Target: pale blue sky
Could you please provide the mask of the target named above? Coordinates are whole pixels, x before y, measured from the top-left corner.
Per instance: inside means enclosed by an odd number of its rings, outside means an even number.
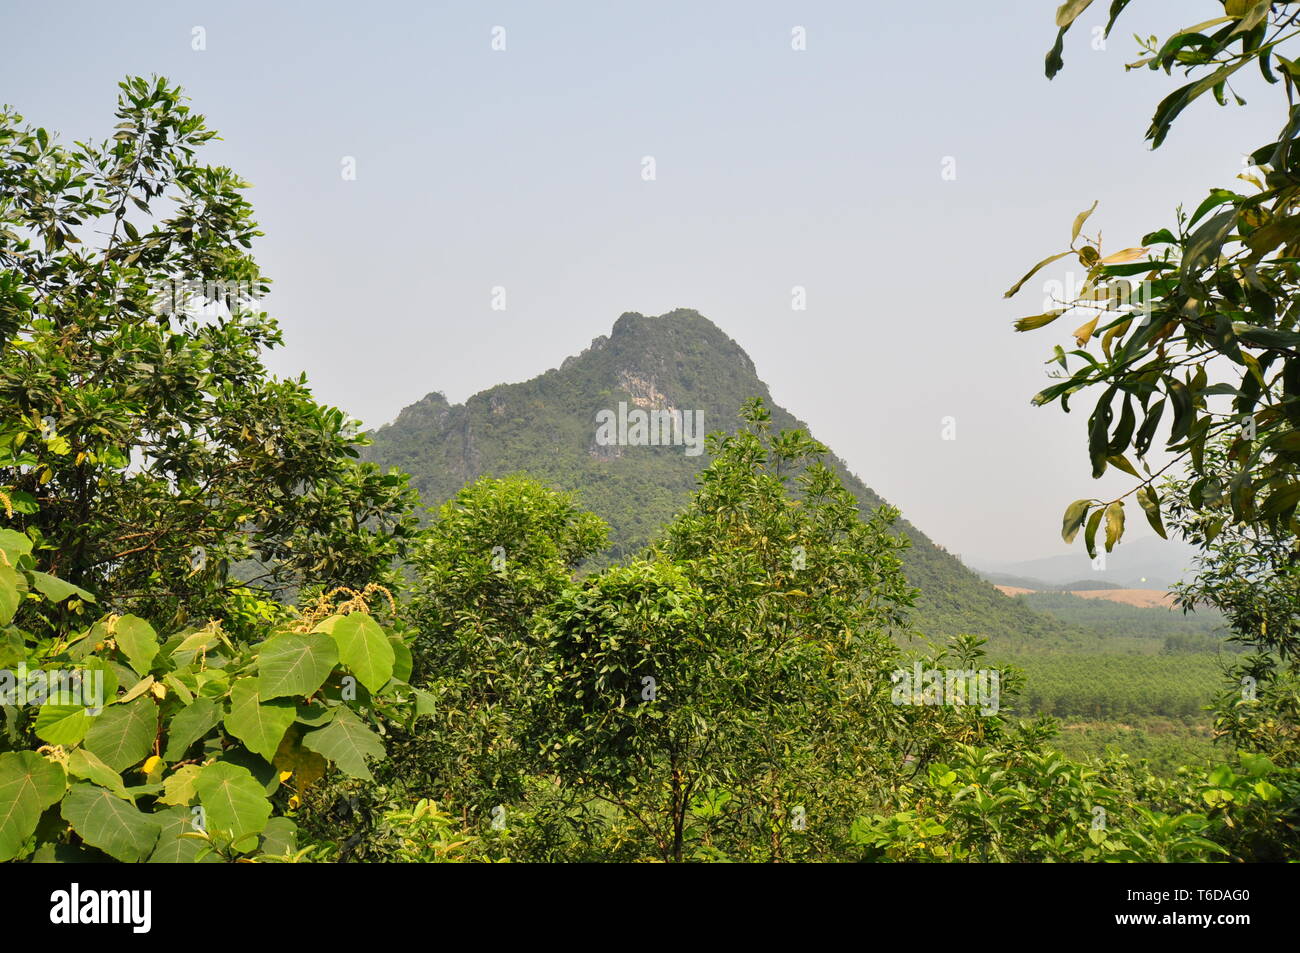
[[[282,323],[288,346],[271,358],[277,373],[307,372],[319,396],[378,426],[433,389],[458,402],[480,389],[541,374],[607,331],[621,312],[698,308],[746,348],[775,396],[923,529],[969,561],[1025,558],[1069,550],[1058,539],[1060,512],[1069,500],[1101,492],[1088,477],[1082,415],[1028,406],[1045,379],[1043,361],[1070,328],[1014,336],[1010,321],[1042,309],[1042,281],[1008,303],[1000,295],[1031,263],[1065,245],[1072,216],[1096,199],[1108,249],[1127,247],[1239,171],[1241,158],[1281,123],[1276,94],[1251,77],[1239,90],[1264,107],[1246,111],[1198,103],[1157,154],[1142,139],[1153,106],[1177,80],[1122,68],[1136,57],[1132,32],[1163,32],[1222,14],[1215,0],[1179,4],[1185,23],[1171,23],[1168,3],[1139,0],[1103,51],[1089,43],[1108,3],[1084,14],[1066,49],[1066,71],[1049,84],[1041,60],[1054,35],[1052,0],[881,2],[434,3],[72,2],[41,4],[0,0],[0,99],[71,139],[108,135],[117,82],[125,73],[160,73],[181,84],[224,139],[209,156],[247,177],[265,236],[255,250],[276,288],[267,305]],[[790,288],[807,287],[808,311],[791,311]],[[957,441],[940,440],[942,417],[957,417]],[[492,287],[507,288],[507,311],[490,309]],[[641,180],[644,155],[656,157],[657,181]],[[806,28],[807,50],[791,50],[792,27]],[[342,156],[356,157],[356,181],[340,176]],[[956,159],[956,181],[940,178],[944,156]],[[506,50],[491,50],[493,27],[505,27]],[[192,50],[193,27],[206,30],[206,50]]]

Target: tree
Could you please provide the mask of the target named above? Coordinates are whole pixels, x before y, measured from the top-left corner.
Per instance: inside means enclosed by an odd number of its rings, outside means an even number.
[[[864,797],[863,764],[893,765],[886,743],[871,749],[849,742],[886,723],[890,683],[881,676],[898,656],[887,629],[901,623],[913,594],[902,575],[900,553],[906,543],[888,530],[897,513],[883,506],[865,521],[834,473],[816,459],[827,451],[801,431],[771,434],[769,413],[756,400],[747,406],[740,432],[710,437],[711,460],[694,498],[642,560],[596,574],[570,590],[540,617],[534,730],[536,748],[561,777],[637,818],[664,859],[682,860],[689,847],[707,854],[717,831],[733,855],[776,860],[796,855],[806,834],[822,844],[846,833],[851,816],[840,799]],[[688,828],[697,816],[701,840],[688,845]]]
[[[1164,496],[1170,500],[1171,523],[1184,538],[1201,549],[1194,578],[1175,586],[1179,604],[1187,611],[1207,605],[1221,611],[1231,628],[1230,641],[1246,648],[1250,653],[1233,663],[1226,688],[1215,701],[1216,730],[1238,750],[1269,755],[1276,763],[1294,767],[1300,764],[1300,543],[1286,528],[1234,522],[1219,528],[1220,511],[1228,506],[1224,501],[1208,502],[1199,509],[1183,501],[1191,494],[1187,484],[1169,480]],[[1234,466],[1228,458],[1230,443],[1208,447],[1204,464],[1207,474],[1225,474]]]
[[[520,798],[527,761],[520,746],[520,712],[527,707],[529,634],[535,614],[556,599],[572,581],[578,565],[603,547],[608,529],[598,517],[580,510],[570,495],[553,490],[521,474],[503,479],[483,477],[442,506],[412,553],[413,597],[405,614],[415,632],[415,684],[428,693],[430,717],[421,721],[418,733],[396,739],[393,760],[385,775],[460,809],[486,813],[501,803]]]
[[[282,341],[274,320],[252,308],[267,283],[248,250],[259,233],[241,181],[230,169],[199,163],[195,154],[216,135],[164,79],[121,82],[115,135],[107,143],[60,145],[44,128],[32,127],[8,107],[0,112],[0,486],[44,566],[72,583],[100,593],[107,605],[175,623],[221,610],[225,596],[247,583],[274,594],[304,583],[361,586],[387,571],[414,531],[413,496],[402,476],[358,463],[356,427],[339,410],[316,404],[304,380],[272,380],[261,354]],[[66,627],[69,621],[51,615],[45,622]]]
[[[1300,3],[1259,0],[1222,0],[1222,15],[1158,39],[1140,40],[1145,56],[1130,66],[1182,71],[1191,80],[1159,103],[1146,137],[1159,148],[1181,112],[1210,92],[1222,106],[1227,103],[1235,75],[1251,63],[1287,96],[1279,137],[1249,154],[1252,167],[1239,176],[1253,191],[1216,188],[1188,216],[1180,208],[1175,226],[1146,233],[1138,245],[1107,254],[1097,241],[1080,236],[1095,206],[1075,218],[1069,249],[1045,258],[1006,293],[1012,297],[1040,268],[1072,255],[1088,273],[1079,293],[1050,311],[1017,321],[1017,331],[1041,329],[1068,314],[1084,322],[1071,334],[1075,348],[1055,347],[1058,381],[1033,398],[1040,405],[1059,401],[1066,412],[1076,393],[1100,390],[1089,419],[1088,451],[1094,478],[1113,466],[1137,478],[1137,486],[1114,500],[1077,500],[1065,510],[1062,536],[1071,542],[1083,527],[1085,544],[1092,555],[1104,519],[1107,551],[1125,532],[1124,500],[1134,494],[1156,532],[1165,536],[1157,478],[1172,467],[1188,464],[1193,478],[1186,487],[1188,505],[1203,511],[1207,497],[1223,491],[1229,504],[1208,528],[1210,539],[1230,521],[1297,529],[1296,507],[1300,500],[1300,315],[1294,302],[1300,281],[1296,264],[1300,245],[1300,149],[1300,107],[1292,105],[1300,66],[1285,54],[1300,36]],[[1058,39],[1046,62],[1049,79],[1062,67],[1063,37],[1091,0],[1070,0],[1057,11]],[[1207,447],[1230,438],[1225,485],[1214,484],[1204,465]],[[1145,461],[1166,423],[1170,461],[1154,473]],[[1128,0],[1114,0],[1107,33],[1128,6]]]

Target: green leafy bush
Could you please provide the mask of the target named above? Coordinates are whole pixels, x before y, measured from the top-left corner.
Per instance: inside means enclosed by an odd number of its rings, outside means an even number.
[[[73,599],[87,607],[93,596],[37,571],[26,537],[5,529],[0,536],[0,635],[8,652],[0,683],[5,692],[5,728],[0,756],[0,859],[89,860],[106,856],[125,863],[284,858],[296,855],[294,812],[306,790],[334,767],[352,777],[371,778],[370,761],[385,758],[382,721],[409,717],[415,697],[408,684],[411,656],[404,642],[381,626],[368,610],[373,591],[333,604],[325,598],[304,616],[268,628],[258,643],[235,642],[217,621],[159,637],[150,623],[133,615],[108,615],[63,637],[18,627],[13,620],[20,601],[24,618],[33,618]]]

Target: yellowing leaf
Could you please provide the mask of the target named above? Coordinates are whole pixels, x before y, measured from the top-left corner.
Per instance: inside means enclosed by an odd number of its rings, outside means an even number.
[[[1089,209],[1082,212],[1075,218],[1072,229],[1071,242],[1073,243],[1078,237],[1084,224],[1088,218],[1096,209],[1099,202],[1095,201]]]
[[[1062,29],[1068,28],[1081,13],[1091,4],[1092,0],[1067,0],[1058,9],[1056,15],[1056,25]]]
[[[1146,247],[1138,247],[1136,248],[1128,248],[1100,260],[1098,264],[1107,265],[1121,264],[1136,261],[1146,256],[1150,249]]]
[[[1107,508],[1106,517],[1105,547],[1107,552],[1112,551],[1114,546],[1122,536],[1124,528],[1124,506],[1122,502],[1116,501]]]
[[[1057,309],[1041,314],[1022,318],[1014,323],[1014,329],[1018,332],[1034,330],[1046,326],[1065,313],[1065,309]]]
[[[1094,332],[1099,321],[1100,315],[1097,315],[1090,321],[1081,326],[1073,332],[1076,340],[1077,345],[1081,347],[1087,344]]]
[[[146,777],[148,783],[156,783],[160,781],[162,772],[166,765],[162,758],[155,755],[147,759],[142,766],[141,771]]]
[[[1047,257],[1035,265],[1003,295],[1006,299],[1014,296],[1030,278],[1045,266],[1054,262],[1071,254],[1070,250]]]

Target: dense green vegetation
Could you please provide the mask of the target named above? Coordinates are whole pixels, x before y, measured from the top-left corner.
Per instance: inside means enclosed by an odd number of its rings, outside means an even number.
[[[1145,762],[1156,776],[1169,777],[1206,765],[1221,763],[1229,757],[1227,746],[1214,741],[1212,728],[1205,717],[1188,721],[1160,716],[1147,716],[1100,722],[1071,718],[1062,718],[1061,731],[1051,744],[1069,758],[1081,760],[1124,756]]]
[[[698,312],[683,309],[654,318],[633,313],[621,315],[608,336],[597,338],[587,350],[531,381],[495,386],[454,407],[436,393],[403,410],[395,422],[377,430],[363,457],[405,471],[427,505],[436,506],[451,498],[466,483],[484,475],[503,477],[523,472],[555,488],[574,492],[582,505],[610,525],[609,547],[592,555],[592,565],[607,565],[638,553],[687,504],[707,459],[671,446],[598,446],[595,442],[595,414],[620,403],[701,411],[708,431],[734,429],[746,399],[762,398],[778,428],[807,430],[807,426],[772,401],[750,358],[734,341]],[[904,558],[908,580],[922,592],[912,613],[912,626],[931,637],[944,638],[964,632],[979,632],[996,645],[1042,645],[1088,641],[1082,632],[1008,599],[904,520],[899,527],[912,543]],[[884,502],[849,471],[843,462],[828,453],[827,460],[868,514]]]
[[[1226,671],[1245,650],[1227,638],[1230,633],[1220,612],[1205,607],[1185,613],[1179,609],[1140,608],[1102,599],[1083,598],[1066,592],[1036,592],[1017,596],[1037,610],[1051,614],[1097,636],[1090,645],[1057,645],[1035,652],[997,653],[997,660],[1020,668],[1026,682],[1019,702],[1025,714],[1054,716],[1065,725],[1055,744],[1071,757],[1096,757],[1115,752],[1146,760],[1158,774],[1172,774],[1178,767],[1222,759],[1227,753],[1226,745],[1214,743],[1209,703],[1223,683]]]
[[[1216,655],[1184,655],[1150,656],[1085,654],[1014,656],[1007,659],[1025,672],[1025,688],[1020,698],[1028,711],[1056,716],[1118,721],[1144,716],[1164,716],[1185,720],[1204,719],[1204,708],[1223,680],[1225,661]]]
[[[1093,465],[1137,472],[1123,453],[1158,391],[1173,405],[1175,448],[1193,458],[1189,476],[1140,487],[1153,526],[1175,530],[1199,549],[1195,576],[1178,587],[1179,602],[1216,611],[1191,621],[1068,602],[1006,599],[902,521],[768,397],[743,352],[695,312],[621,318],[611,337],[542,379],[481,394],[459,409],[433,397],[409,410],[368,453],[400,456],[435,509],[422,524],[405,474],[356,460],[366,445],[339,411],[316,404],[304,381],[276,381],[260,360],[279,335],[248,289],[264,280],[247,251],[256,230],[238,177],[195,158],[213,135],[164,80],[124,82],[114,139],[69,147],[8,111],[0,116],[0,860],[9,861],[1266,861],[1295,860],[1300,843],[1300,611],[1291,471],[1292,359],[1286,327],[1214,325],[1215,341],[1249,368],[1239,388],[1215,391],[1170,369],[1210,335],[1188,309],[1203,267],[1216,269],[1214,298],[1263,311],[1285,288],[1291,262],[1252,260],[1264,279],[1197,257],[1228,232],[1170,241],[1192,259],[1164,286],[1163,345],[1140,329],[1104,364],[1052,391],[1054,400],[1099,382],[1128,399],[1113,436],[1105,407],[1093,414]],[[718,427],[698,460],[670,447],[603,447],[591,438],[595,413],[624,400],[703,410]],[[1223,35],[1184,31],[1152,61],[1189,66],[1276,57],[1260,30],[1291,28],[1286,6],[1229,2]],[[1122,531],[1123,503],[1080,501],[1067,514],[1063,534],[1113,546]],[[1206,395],[1260,408],[1260,448],[1201,423]],[[1279,217],[1292,194],[1288,161],[1275,162],[1267,188]],[[1231,197],[1233,227],[1290,233]],[[177,283],[198,281],[203,314],[173,296]],[[1234,651],[1197,651],[1223,624]],[[1161,108],[1156,139],[1176,112],[1200,88]],[[1057,14],[1063,32],[1088,2],[1075,0]],[[1248,362],[1228,332],[1269,354]],[[1078,252],[1104,278],[1119,264]]]

